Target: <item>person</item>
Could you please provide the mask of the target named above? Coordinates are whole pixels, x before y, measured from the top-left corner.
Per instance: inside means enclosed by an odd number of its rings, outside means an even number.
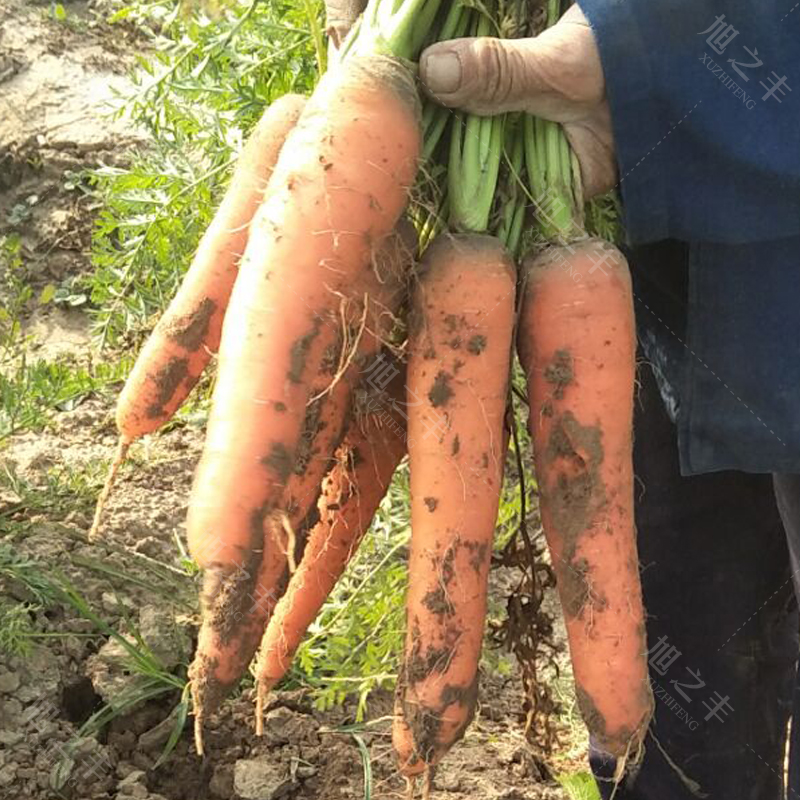
[[[687,800],[698,797],[732,800],[783,799],[787,726],[794,707],[800,721],[797,674],[800,547],[800,314],[800,93],[791,86],[800,76],[800,4],[743,0],[579,0],[556,25],[532,40],[463,39],[434,45],[421,54],[420,77],[431,96],[444,105],[484,115],[521,110],[562,123],[578,159],[587,196],[620,188],[632,272],[642,363],[635,421],[636,516],[647,623],[649,668],[657,704],[642,762],[629,769],[622,785],[614,786],[615,760],[593,747],[589,758],[603,796],[620,800]],[[800,724],[792,727],[788,795],[800,798]]]
[[[793,710],[800,721],[797,595],[800,591],[800,385],[800,181],[800,93],[791,86],[800,73],[800,3],[743,0],[578,0],[556,25],[530,40],[463,39],[431,45],[420,57],[420,77],[428,93],[442,105],[484,115],[523,111],[561,123],[578,159],[587,198],[615,188],[621,190],[642,360],[635,418],[636,517],[649,646],[649,666],[657,705],[642,760],[615,786],[615,760],[592,746],[590,761],[603,797],[624,800],[775,800],[800,796],[800,724],[792,726],[788,787],[783,787],[788,724]],[[365,4],[362,0],[328,0],[331,38],[339,42]]]

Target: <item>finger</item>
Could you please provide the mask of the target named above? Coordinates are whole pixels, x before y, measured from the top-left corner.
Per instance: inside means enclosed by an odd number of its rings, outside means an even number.
[[[559,122],[569,122],[585,116],[587,108],[602,103],[605,93],[603,73],[596,41],[592,30],[578,6],[573,6],[558,23],[535,38],[517,39],[475,38],[454,40],[433,45],[423,52],[420,64],[421,78],[432,97],[445,105],[481,115],[497,114],[512,111],[524,111]]]
[[[615,187],[619,179],[610,117],[606,108],[598,114],[606,115],[606,119],[597,119],[594,124],[576,123],[564,125],[564,131],[574,152],[578,154],[584,198],[588,199],[606,192]]]
[[[352,26],[366,7],[368,0],[326,0],[326,32],[337,50]]]
[[[547,91],[539,69],[540,47],[536,39],[505,40],[486,37],[453,40],[433,45],[423,52],[420,62],[420,72],[423,83],[434,99],[447,106],[460,108],[471,113],[484,115],[515,111],[528,110],[532,99]]]

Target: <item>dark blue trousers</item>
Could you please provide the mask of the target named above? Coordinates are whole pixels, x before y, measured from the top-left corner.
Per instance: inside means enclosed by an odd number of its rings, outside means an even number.
[[[593,749],[589,757],[603,797],[618,800],[692,800],[697,797],[728,800],[800,800],[800,690],[797,679],[798,615],[794,581],[800,574],[800,475],[775,476],[730,472],[684,477],[680,476],[675,428],[666,413],[649,366],[640,369],[641,388],[638,395],[635,422],[636,516],[648,638],[650,673],[656,701],[643,760],[613,792],[614,761]],[[788,727],[794,703],[798,709],[787,796],[784,780]]]

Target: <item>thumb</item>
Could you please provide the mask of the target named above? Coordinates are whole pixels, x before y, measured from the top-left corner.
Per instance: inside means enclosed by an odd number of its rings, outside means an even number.
[[[481,38],[453,40],[436,44],[423,51],[420,64],[421,77],[432,97],[444,105],[458,107],[475,114],[486,115],[515,111],[524,111],[558,122],[575,121],[605,103],[605,82],[597,43],[589,23],[578,5],[574,3],[557,23],[534,38],[510,39]]]
[[[541,69],[542,47],[538,39],[504,39],[482,37],[450,40],[432,45],[423,52],[420,61],[420,76],[429,94],[443,105],[459,108],[474,114],[483,115],[497,114],[512,111],[535,111],[537,98],[550,89],[544,82]]]
[[[326,32],[333,43],[334,47],[338,49],[349,31],[367,5],[367,0],[326,0]]]

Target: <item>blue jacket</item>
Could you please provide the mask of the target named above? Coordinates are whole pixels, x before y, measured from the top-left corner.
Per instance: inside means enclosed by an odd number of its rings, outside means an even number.
[[[800,472],[800,2],[788,0],[578,0],[596,34],[605,71],[620,170],[620,182],[636,292],[637,322],[644,351],[657,369],[667,405],[677,422],[682,471],[687,474],[733,469],[755,472]]]

